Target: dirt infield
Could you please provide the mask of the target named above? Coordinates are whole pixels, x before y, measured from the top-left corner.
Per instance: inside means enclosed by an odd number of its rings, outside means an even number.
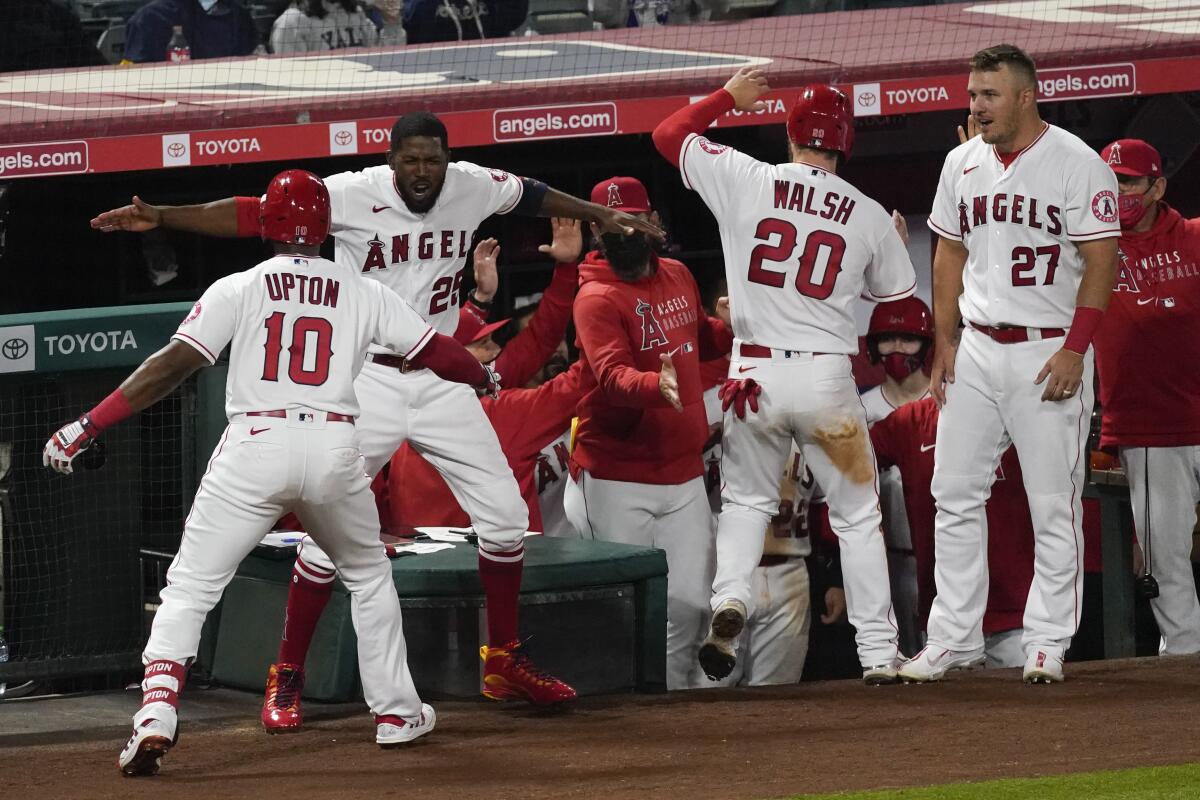
[[[301,734],[266,737],[251,718],[236,726],[188,728],[156,779],[122,779],[114,766],[120,740],[69,742],[0,749],[0,786],[13,798],[224,798],[262,796],[320,798],[391,797],[482,800],[574,798],[739,799],[753,800],[801,793],[931,784],[998,777],[1041,775],[1200,761],[1200,657],[1070,664],[1066,685],[1024,687],[1016,671],[958,673],[939,685],[868,688],[851,681],[772,689],[718,690],[669,695],[586,698],[568,712],[541,714],[523,705],[441,702],[437,730],[410,748],[382,752],[372,744],[373,727],[366,713],[316,722]]]

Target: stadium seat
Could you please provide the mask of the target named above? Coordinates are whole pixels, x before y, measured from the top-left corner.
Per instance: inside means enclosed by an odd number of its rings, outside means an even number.
[[[97,42],[97,48],[108,63],[117,64],[121,62],[124,54],[126,29],[124,23],[114,23],[102,32]]]
[[[593,30],[593,21],[588,9],[588,0],[531,0],[529,7],[529,27],[538,34],[554,34],[587,31]]]

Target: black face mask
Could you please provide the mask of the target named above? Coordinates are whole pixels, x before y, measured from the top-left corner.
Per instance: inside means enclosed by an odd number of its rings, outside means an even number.
[[[653,251],[647,236],[639,231],[629,236],[612,233],[601,234],[604,255],[612,269],[623,280],[635,280],[642,276],[649,262]]]

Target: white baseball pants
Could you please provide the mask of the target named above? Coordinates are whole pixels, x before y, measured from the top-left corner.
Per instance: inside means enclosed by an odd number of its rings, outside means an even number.
[[[1085,357],[1081,391],[1064,401],[1041,401],[1042,387],[1033,383],[1045,363],[1064,344],[1061,338],[1003,345],[969,326],[963,332],[955,363],[955,382],[947,386],[947,402],[939,418],[932,489],[937,509],[935,522],[936,594],[928,624],[928,643],[959,651],[984,647],[982,624],[988,593],[987,525],[985,507],[1002,453],[1012,444],[1018,451],[1035,534],[1035,573],[1025,609],[1022,644],[1026,652],[1035,647],[1064,653],[1079,625],[1083,587],[1083,539],[1081,494],[1084,487],[1085,449],[1093,403],[1093,359],[1090,351]]]
[[[468,516],[483,548],[492,553],[512,552],[521,546],[528,526],[528,510],[493,428],[471,386],[444,381],[428,370],[406,373],[368,361],[353,385],[362,410],[357,421],[357,443],[365,459],[366,474],[373,478],[405,440],[437,469]],[[303,561],[328,572],[334,568],[327,555],[306,539],[303,544]]]
[[[656,485],[598,479],[582,471],[578,480],[570,479],[564,491],[564,506],[568,520],[582,538],[659,548],[665,551],[668,564],[666,670],[667,689],[671,690],[691,688],[701,683],[697,655],[707,621],[711,564],[712,517],[702,476],[678,485]]]
[[[766,527],[778,508],[780,476],[794,440],[827,500],[830,525],[839,538],[849,620],[854,627],[860,660],[865,666],[891,663],[897,656],[897,629],[891,601],[886,549],[882,535],[876,460],[868,439],[865,412],[858,395],[847,356],[775,351],[772,358],[741,358],[736,347],[729,374],[733,377],[754,378],[762,387],[758,411],[738,420],[731,409],[724,416],[722,510],[718,521],[716,575],[713,586],[712,609],[731,598],[741,601],[752,615],[756,606],[750,582],[762,554]]]
[[[1135,528],[1144,551],[1149,527],[1149,566],[1159,585],[1161,595],[1150,602],[1162,636],[1161,653],[1165,655],[1200,653],[1200,609],[1191,562],[1192,534],[1196,521],[1196,505],[1200,500],[1200,446],[1120,448],[1120,458],[1128,480]]]
[[[411,718],[421,714],[421,703],[407,666],[400,607],[388,558],[379,538],[380,529],[374,498],[354,436],[354,424],[325,421],[324,413],[307,410],[310,420],[301,421],[297,410],[284,419],[237,416],[229,425],[210,461],[185,524],[180,550],[171,565],[143,657],[144,663],[162,659],[185,663],[196,655],[204,620],[235,573],[235,569],[282,515],[294,511],[306,521],[309,535],[326,550],[351,595],[352,620],[358,635],[358,653],[364,696],[373,713]]]

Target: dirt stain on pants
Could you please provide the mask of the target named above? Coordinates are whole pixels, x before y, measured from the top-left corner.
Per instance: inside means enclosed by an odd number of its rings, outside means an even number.
[[[868,446],[865,429],[856,419],[846,418],[833,421],[816,429],[814,433],[815,440],[837,468],[852,482],[858,484],[865,484],[874,480],[875,468]]]

